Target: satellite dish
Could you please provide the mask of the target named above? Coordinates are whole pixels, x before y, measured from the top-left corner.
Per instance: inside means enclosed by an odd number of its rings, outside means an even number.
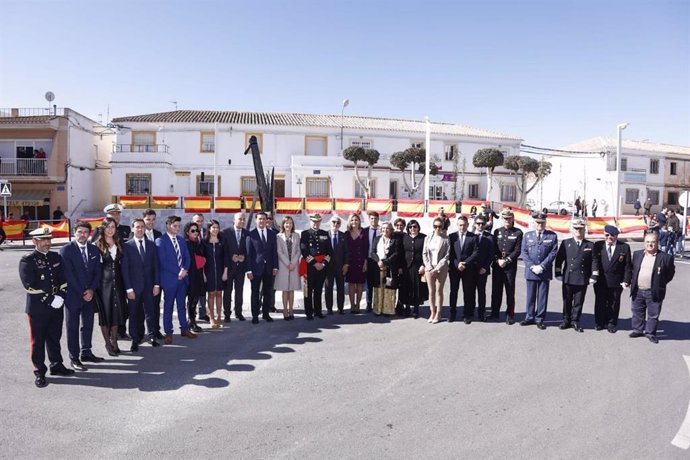
[[[48,102],[52,102],[55,98],[55,96],[53,92],[49,91],[45,93],[45,98]]]

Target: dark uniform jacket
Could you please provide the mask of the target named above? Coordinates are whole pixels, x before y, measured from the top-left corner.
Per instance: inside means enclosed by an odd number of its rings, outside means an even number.
[[[302,255],[306,260],[308,266],[312,266],[322,259],[321,261],[328,269],[333,253],[329,233],[324,230],[315,230],[311,228],[310,229],[303,231],[300,236],[300,250]]]
[[[673,279],[675,272],[674,256],[658,251],[655,257],[651,281],[652,299],[656,302],[660,302],[664,300],[665,296],[667,283]],[[637,284],[639,272],[644,255],[644,250],[640,250],[635,252],[633,256],[632,269],[631,298],[635,296],[639,289]]]
[[[36,250],[22,257],[19,266],[19,276],[27,293],[25,311],[28,315],[37,316],[50,314],[55,310],[51,305],[55,295],[59,295],[65,300],[67,285],[63,270],[62,256],[54,252],[42,253]]]
[[[495,261],[499,259],[505,259],[509,262],[502,270],[515,270],[517,266],[517,262],[520,255],[523,236],[523,231],[516,227],[508,229],[501,227],[493,231],[494,237]],[[499,268],[497,262],[494,263],[495,268]]]
[[[381,259],[377,253],[377,247],[384,235],[378,235],[374,240],[369,257],[376,263],[372,266],[368,267],[368,270],[372,270],[377,274],[372,286],[379,287],[381,283],[381,270],[378,263],[382,261],[387,271],[387,276],[392,278],[390,288],[397,288],[399,283],[399,276],[398,271],[403,265],[403,257],[402,240],[397,238],[391,238],[391,242],[387,249],[384,257]]]
[[[594,243],[584,238],[579,246],[573,237],[562,241],[557,253],[555,263],[555,276],[563,276],[563,283],[573,285],[583,286],[588,284],[592,274],[593,254]]]
[[[494,260],[494,245],[493,238],[490,232],[486,231],[481,234],[481,238],[477,235],[478,250],[477,257],[476,270],[478,274],[481,268],[484,268],[486,271],[484,275],[488,275],[492,264]]]
[[[555,232],[548,230],[543,230],[541,242],[538,241],[538,236],[536,231],[531,231],[526,233],[523,238],[521,256],[525,265],[525,280],[540,281],[552,280],[553,265],[558,249],[558,240]],[[543,272],[537,276],[530,268],[534,265],[541,265],[543,268]]]
[[[620,283],[630,283],[632,274],[632,268],[631,251],[628,244],[617,241],[615,247],[613,257],[609,260],[605,241],[598,241],[594,243],[593,254],[593,265],[592,278],[596,280],[597,287],[616,288],[620,287]]]

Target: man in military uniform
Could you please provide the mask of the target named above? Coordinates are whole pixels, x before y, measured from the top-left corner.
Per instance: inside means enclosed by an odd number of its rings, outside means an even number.
[[[504,287],[507,301],[506,318],[506,323],[511,326],[514,322],[515,308],[515,284],[518,258],[520,254],[523,236],[523,231],[514,226],[514,213],[508,209],[504,209],[500,214],[504,225],[494,231],[494,240],[495,260],[493,264],[491,310],[490,319],[498,320],[501,306]]]
[[[558,329],[564,330],[573,327],[576,332],[584,332],[579,323],[587,289],[592,271],[594,243],[584,238],[586,225],[584,220],[578,219],[572,221],[573,237],[562,241],[558,250],[555,261],[555,277],[562,282],[563,310],[563,321]]]
[[[305,312],[308,320],[312,320],[314,316],[323,318],[321,303],[322,292],[324,283],[328,270],[327,270],[333,254],[331,243],[327,232],[319,229],[321,222],[321,214],[313,214],[309,216],[311,225],[309,229],[301,233],[300,242],[300,248],[302,256],[306,259],[307,265],[307,292],[304,299],[305,305]]]
[[[544,322],[546,316],[550,281],[552,279],[553,265],[558,249],[558,239],[556,233],[546,229],[546,213],[534,213],[533,217],[535,224],[535,230],[526,233],[522,242],[521,257],[525,265],[526,291],[526,313],[525,318],[519,325],[524,326],[536,324],[540,330],[546,329]]]
[[[117,225],[117,229],[116,230],[121,243],[123,243],[127,241],[132,233],[130,226],[120,224],[121,214],[124,208],[122,205],[114,203],[107,205],[104,209],[105,217],[110,217],[114,219]],[[90,242],[95,242],[99,234],[100,227],[96,227],[96,229],[91,235]]]
[[[22,257],[19,266],[19,273],[21,281],[27,293],[25,311],[28,316],[30,330],[31,346],[30,356],[34,367],[35,385],[40,388],[45,387],[47,383],[45,376],[48,369],[45,364],[45,354],[47,349],[51,375],[69,376],[74,374],[74,371],[65,367],[62,360],[60,343],[64,314],[64,299],[66,295],[66,281],[64,276],[61,257],[56,253],[50,251],[52,234],[50,228],[40,228],[31,232],[32,241],[35,246],[35,251]]]

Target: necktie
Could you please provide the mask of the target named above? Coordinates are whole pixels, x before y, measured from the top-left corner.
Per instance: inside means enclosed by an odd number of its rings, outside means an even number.
[[[608,247],[608,253],[609,259],[612,259],[613,251],[613,245],[609,244]]]
[[[335,250],[337,248],[338,240],[338,235],[336,234],[334,234],[333,239],[333,249]]]
[[[265,233],[265,230],[261,230],[261,238],[263,243],[266,244],[266,237],[264,231]]]
[[[236,239],[238,244],[240,243],[241,235],[241,231],[236,231]]]
[[[462,251],[462,249],[464,245],[465,234],[463,234],[465,233],[461,234],[460,239],[460,248]]]
[[[578,248],[580,247],[581,243],[581,241],[580,240],[576,240],[576,241]]]
[[[86,247],[84,246],[82,247],[81,248],[81,253],[85,266],[88,266],[88,258],[86,252]]]
[[[139,252],[143,263],[144,260],[145,262],[145,251],[143,243],[144,240],[142,239],[143,240],[139,240]]]
[[[541,243],[542,239],[542,233],[540,232],[538,232],[538,243]]]
[[[174,235],[172,238],[173,245],[176,253],[176,255],[179,268],[182,268],[182,259],[179,245],[176,237]]]

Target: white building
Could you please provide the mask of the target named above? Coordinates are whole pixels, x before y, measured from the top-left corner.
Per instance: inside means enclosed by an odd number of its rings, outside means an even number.
[[[615,200],[620,200],[621,214],[634,214],[634,202],[638,199],[643,204],[649,196],[653,205],[652,210],[657,211],[666,206],[679,206],[679,196],[681,192],[690,188],[690,147],[653,143],[644,141],[623,140],[621,148],[621,170],[619,174],[619,187],[616,191],[616,163],[617,139],[598,137],[564,147],[562,150],[592,153],[572,154],[555,153],[553,157],[545,154],[544,159],[552,163],[552,173],[544,180],[543,191],[537,187],[530,196],[538,206],[542,202],[544,206],[552,201],[559,200],[572,202],[579,196],[584,198],[590,206],[594,198],[599,201],[598,216],[612,215],[615,211]]]
[[[350,198],[363,196],[353,173],[353,163],[342,158],[342,150],[350,146],[378,149],[382,157],[373,170],[372,198],[407,198],[400,171],[392,170],[387,159],[392,153],[425,144],[425,121],[416,121],[353,116],[219,111],[180,111],[123,117],[112,120],[119,130],[112,157],[112,194],[193,196],[214,194],[214,176],[217,176],[218,196],[253,195],[256,185],[251,155],[243,155],[252,135],[257,136],[265,172],[275,167],[275,196]],[[478,149],[489,147],[499,148],[507,155],[518,154],[521,141],[518,137],[446,123],[431,123],[431,154],[440,160],[442,172],[431,178],[432,198],[454,198],[453,169],[457,169],[457,199],[485,198],[487,185],[485,171],[472,166],[472,157]],[[505,169],[497,168],[491,200],[513,202],[516,198],[514,181]],[[366,175],[366,165],[360,165],[361,177]],[[421,187],[414,197],[424,197]]]

